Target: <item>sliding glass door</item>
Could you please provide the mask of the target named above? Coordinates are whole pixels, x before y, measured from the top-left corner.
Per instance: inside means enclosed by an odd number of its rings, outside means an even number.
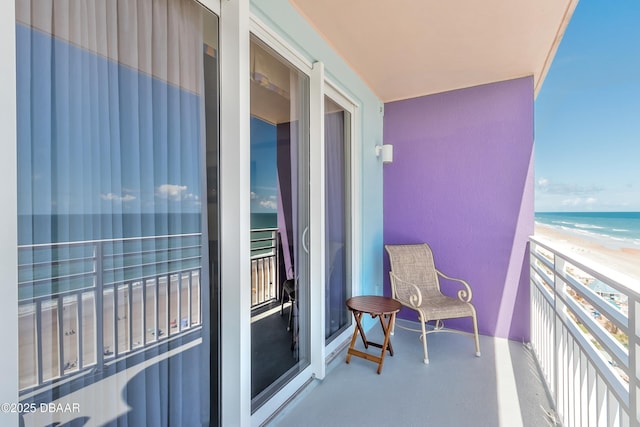
[[[351,324],[351,316],[344,302],[351,296],[351,256],[352,252],[351,237],[351,156],[352,114],[343,106],[326,95],[324,100],[325,146],[325,311],[325,338],[328,343],[336,337]]]
[[[32,405],[53,404],[58,410],[21,413],[21,425],[218,425],[218,306],[217,287],[218,267],[217,174],[218,132],[218,18],[193,0],[138,0],[98,1],[16,0],[18,192],[19,392],[21,404]]]
[[[257,38],[252,36],[250,49],[251,139],[251,218],[252,240],[251,267],[252,305],[252,407],[254,412],[285,383],[310,364],[309,343],[309,232],[309,77]]]

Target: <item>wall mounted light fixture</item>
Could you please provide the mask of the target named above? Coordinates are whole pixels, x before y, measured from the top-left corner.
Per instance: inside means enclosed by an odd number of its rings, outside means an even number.
[[[381,157],[384,164],[392,163],[393,161],[393,145],[387,144],[383,144],[385,145],[376,145],[375,150],[376,148],[376,155],[377,157]]]

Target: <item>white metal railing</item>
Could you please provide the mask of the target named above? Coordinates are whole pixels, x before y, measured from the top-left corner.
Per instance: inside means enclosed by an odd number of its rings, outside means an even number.
[[[108,363],[135,351],[155,345],[171,336],[183,334],[201,325],[201,234],[189,234],[48,244],[22,245],[18,247],[19,333],[19,379],[21,392],[37,388],[74,374],[92,369],[100,369]]]
[[[252,308],[275,300],[279,297],[278,292],[279,275],[278,262],[278,232],[277,228],[251,229],[251,304]]]
[[[531,319],[531,343],[556,406],[559,421],[565,426],[640,426],[640,294],[640,281],[611,271],[579,256],[568,253],[552,242],[534,237],[530,238]]]

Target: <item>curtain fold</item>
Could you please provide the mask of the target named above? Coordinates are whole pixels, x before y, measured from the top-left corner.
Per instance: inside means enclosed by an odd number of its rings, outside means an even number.
[[[95,425],[191,425],[208,423],[209,334],[202,334],[202,325],[209,315],[200,309],[202,299],[208,299],[208,286],[203,283],[201,249],[202,149],[204,130],[203,20],[207,19],[202,7],[192,0],[17,0],[16,11],[18,98],[18,187],[20,311],[19,327],[26,337],[20,341],[20,395],[23,402],[79,404],[78,413],[23,413],[25,425],[89,421]]]
[[[348,297],[346,254],[347,250],[346,244],[348,240],[347,231],[347,202],[346,189],[347,181],[345,171],[346,164],[345,151],[345,111],[325,113],[325,165],[326,169],[325,190],[326,203],[325,230],[325,258],[326,262],[325,281],[325,305],[326,309],[325,324],[325,337],[328,338],[334,333],[347,324],[350,319],[350,315],[345,304]]]
[[[295,236],[300,236],[298,228],[298,194],[297,168],[298,156],[298,142],[299,122],[294,122],[277,124],[277,140],[278,208],[278,227],[283,246],[283,254],[286,271],[286,279],[292,279],[297,277],[296,270],[299,243]]]

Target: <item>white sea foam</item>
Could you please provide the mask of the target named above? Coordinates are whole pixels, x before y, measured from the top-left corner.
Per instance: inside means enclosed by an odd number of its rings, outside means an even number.
[[[640,247],[640,239],[627,237],[615,236],[608,233],[604,233],[598,230],[606,230],[606,227],[597,226],[577,228],[577,224],[566,221],[553,221],[551,224],[546,222],[536,221],[536,223],[561,231],[565,233],[583,238],[600,244],[606,247],[615,249]],[[611,231],[616,231],[613,229],[608,229]]]
[[[544,213],[536,214],[536,220],[539,224],[548,226],[562,232],[583,238],[613,249],[628,248],[638,248],[640,244],[640,213],[626,213],[622,212],[604,213],[572,213]]]
[[[605,229],[605,227],[595,225],[591,224],[586,224],[576,223],[575,226],[576,228],[593,229]]]

